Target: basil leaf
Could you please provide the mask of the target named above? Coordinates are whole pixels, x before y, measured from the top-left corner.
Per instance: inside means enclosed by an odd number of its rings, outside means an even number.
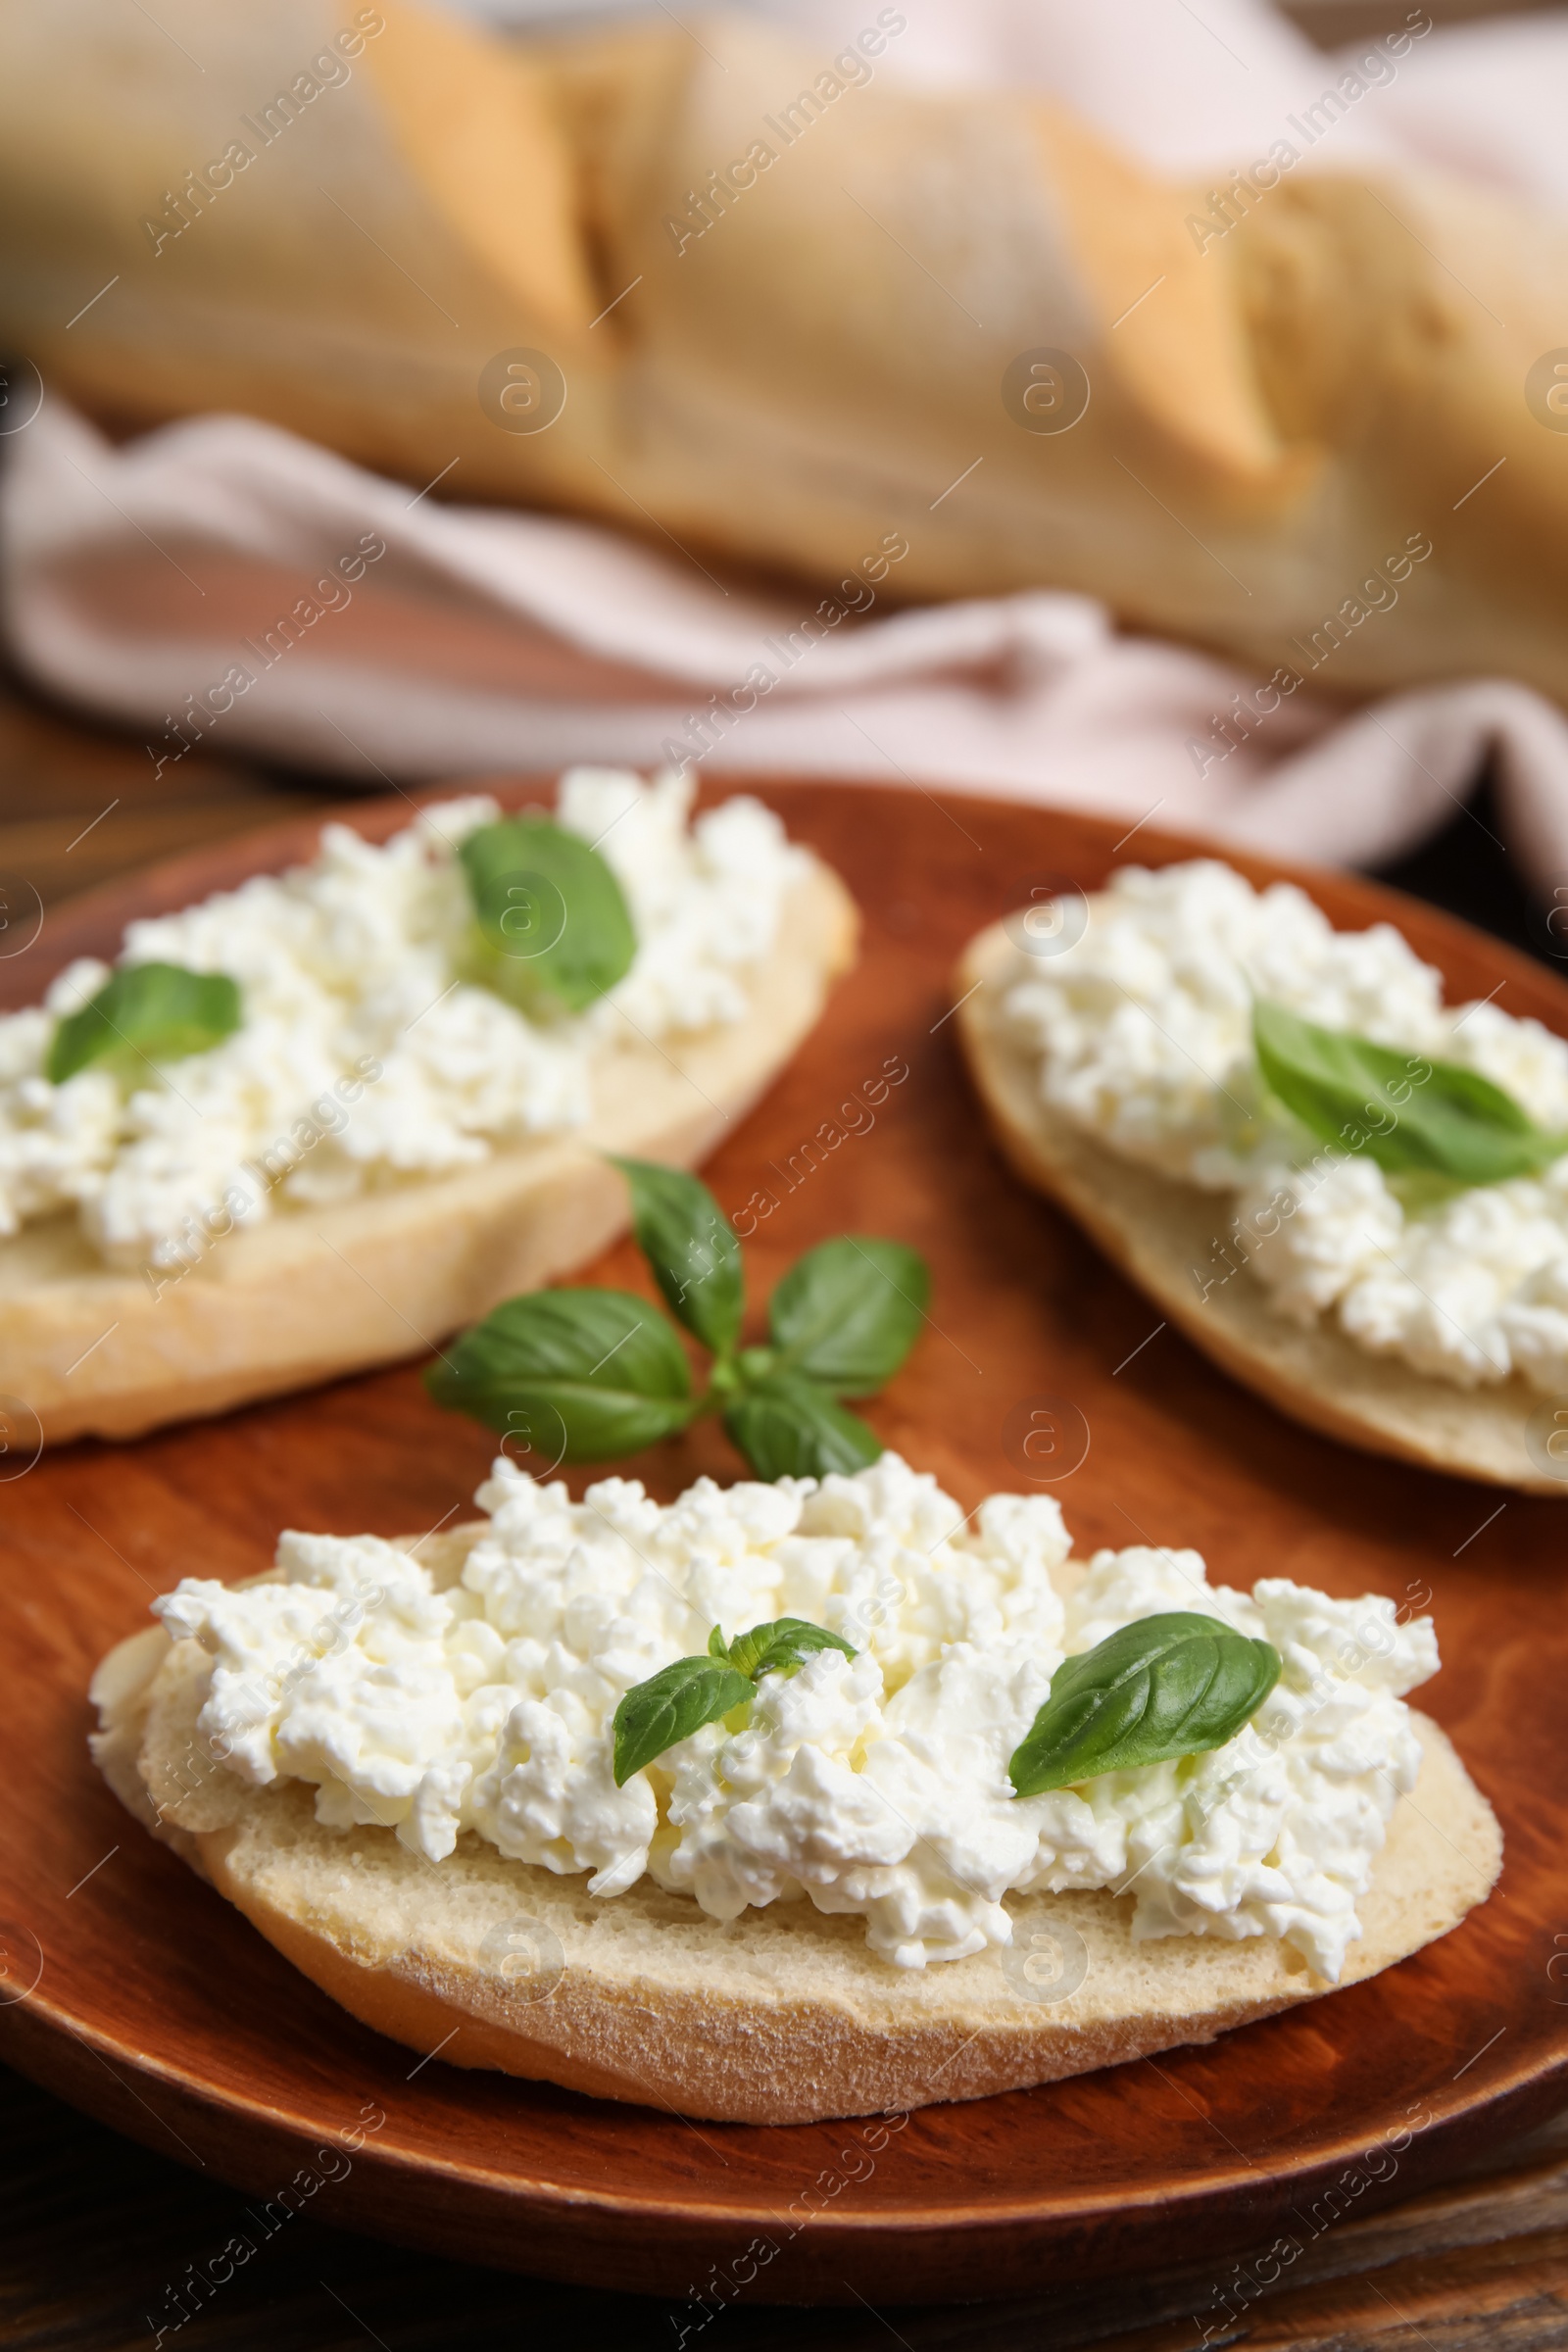
[[[678,1741],[753,1697],[753,1686],[746,1676],[710,1656],[680,1658],[624,1693],[613,1716],[613,1776],[617,1787]]]
[[[844,1639],[810,1622],[789,1616],[755,1627],[733,1639],[724,1653],[732,1665],[755,1682],[764,1674],[777,1673],[787,1678],[797,1673],[808,1656],[831,1648],[852,1659],[858,1654]],[[722,1639],[717,1627],[713,1634]]]
[[[198,973],[169,962],[121,965],[87,1004],[58,1022],[45,1073],[57,1086],[92,1063],[115,1055],[122,1063],[172,1061],[213,1047],[239,1027],[242,1015],[239,988],[229,975]]]
[[[1254,1714],[1280,1676],[1282,1658],[1267,1642],[1245,1637],[1213,1617],[1170,1611],[1131,1624],[1059,1667],[1033,1726],[1008,1762],[1015,1794],[1030,1796],[1107,1773],[1210,1750],[1228,1742]]]
[[[837,1403],[826,1390],[798,1375],[777,1373],[744,1392],[724,1414],[724,1429],[759,1478],[771,1481],[786,1475],[822,1477],[833,1471],[854,1473],[878,1458],[884,1448],[868,1426]]]
[[[855,1396],[874,1394],[899,1369],[917,1336],[930,1292],[929,1272],[919,1253],[897,1242],[867,1237],[846,1236],[823,1244],[799,1259],[773,1292],[769,1312],[771,1334],[783,1356],[782,1370],[806,1374],[836,1394]]]
[[[1362,1151],[1388,1174],[1443,1178],[1463,1186],[1485,1185],[1539,1171],[1568,1151],[1568,1136],[1547,1135],[1506,1092],[1472,1070],[1318,1026],[1275,1004],[1260,1002],[1253,1008],[1253,1036],[1260,1073],[1270,1091],[1311,1134],[1346,1151]]]
[[[577,1289],[533,1293],[504,1301],[482,1322],[463,1335],[426,1374],[427,1389],[438,1404],[468,1414],[495,1430],[561,1430],[564,1461],[599,1461],[640,1450],[685,1427],[694,1411],[688,1363],[674,1332],[646,1300],[616,1290]]]
[[[707,1187],[688,1172],[637,1159],[612,1155],[631,1190],[635,1237],[673,1314],[716,1355],[727,1355],[738,1336],[744,1307],[744,1279],[739,1239]]]
[[[541,815],[532,814],[481,827],[466,837],[458,850],[475,910],[477,937],[470,960],[473,977],[528,1013],[561,1007],[578,1012],[607,992],[630,968],[637,939],[623,893],[612,867],[589,844]]]

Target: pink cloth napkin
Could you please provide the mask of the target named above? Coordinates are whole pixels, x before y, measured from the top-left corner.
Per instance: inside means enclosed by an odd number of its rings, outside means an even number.
[[[1186,648],[1123,633],[1093,600],[1044,591],[898,612],[869,580],[855,615],[824,622],[812,594],[764,603],[595,524],[435,503],[267,424],[220,415],[168,427],[116,450],[53,398],[14,440],[0,495],[0,619],[21,664],[60,696],[141,732],[157,773],[197,746],[297,760],[366,784],[590,760],[647,764],[699,759],[730,772],[811,771],[1064,804],[1320,861],[1372,862],[1396,855],[1447,820],[1493,755],[1508,842],[1544,894],[1568,879],[1568,728],[1557,709],[1524,687],[1486,678],[1401,694],[1348,713],[1303,688],[1259,712],[1254,679]],[[1007,79],[1049,86],[1164,169],[1227,163],[1326,82],[1328,63],[1259,0],[1206,0],[1201,16],[1160,0],[1118,0],[1094,12],[1049,0],[979,0],[963,9],[914,10],[903,72],[917,78]],[[1355,112],[1333,160],[1358,146],[1446,164],[1568,208],[1568,156],[1557,128],[1568,88],[1568,23],[1556,15],[1428,35]],[[779,0],[767,13],[831,31],[845,0]]]

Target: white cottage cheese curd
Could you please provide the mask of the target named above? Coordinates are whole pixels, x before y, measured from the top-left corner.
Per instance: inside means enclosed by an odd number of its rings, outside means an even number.
[[[507,1140],[580,1124],[589,1114],[590,1061],[596,1048],[736,1021],[748,1010],[748,974],[774,945],[784,894],[806,863],[769,810],[737,798],[688,823],[692,785],[671,773],[647,786],[628,772],[577,769],[562,778],[558,821],[597,846],[621,881],[637,931],[637,956],[624,978],[583,1016],[536,1023],[484,988],[454,980],[472,915],[455,846],[502,811],[478,796],[440,804],[378,848],[343,825],[326,825],[316,860],[283,876],[265,875],[179,913],[129,925],[123,961],[162,960],[232,976],[242,991],[243,1025],[214,1049],[171,1062],[129,1093],[98,1066],[54,1087],[43,1074],[57,1018],[84,1004],[108,979],[108,966],[82,959],[61,974],[43,1007],[0,1017],[0,1236],[31,1219],[71,1210],[109,1264],[180,1264],[193,1219],[205,1216],[209,1232],[255,1221],[278,1206],[342,1200],[363,1189],[474,1163]]]
[[[1154,871],[1132,867],[1116,873],[1081,939],[1046,958],[1018,954],[1004,1008],[1013,1034],[1038,1060],[1043,1102],[1130,1159],[1235,1199],[1234,1239],[1280,1311],[1303,1322],[1330,1313],[1357,1344],[1462,1386],[1521,1374],[1546,1392],[1568,1388],[1568,1160],[1534,1178],[1474,1189],[1409,1212],[1370,1157],[1330,1152],[1260,1098],[1250,1031],[1253,997],[1270,999],[1322,1025],[1473,1068],[1506,1090],[1543,1128],[1568,1132],[1568,1045],[1532,1019],[1513,1019],[1492,1003],[1445,1007],[1440,978],[1390,925],[1340,934],[1300,889],[1280,883],[1259,892],[1219,861],[1196,860]]]
[[[1130,1887],[1135,1936],[1279,1937],[1328,1980],[1337,1981],[1396,1798],[1413,1786],[1421,1754],[1401,1694],[1437,1670],[1431,1622],[1400,1623],[1389,1599],[1335,1600],[1278,1578],[1243,1592],[1208,1586],[1197,1552],[1101,1551],[1065,1602],[1054,1580],[1070,1545],[1054,1499],[994,1494],[972,1530],[935,1482],[888,1454],[858,1475],[719,1488],[704,1479],[666,1509],[631,1481],[605,1479],[578,1505],[500,1459],[477,1500],[491,1518],[456,1584],[441,1592],[416,1560],[381,1541],[285,1534],[271,1577],[239,1590],[191,1578],[154,1605],[172,1635],[200,1641],[215,1661],[199,1728],[247,1784],[314,1783],[318,1817],[336,1827],[379,1822],[435,1864],[472,1832],[508,1856],[561,1873],[591,1872],[590,1892],[613,1896],[648,1875],[726,1921],[755,1905],[808,1898],[823,1912],[862,1916],[870,1949],[902,1967],[962,1957],[1010,1941],[1009,1891]],[[1279,1648],[1285,1672],[1252,1724],[1223,1749],[1019,1800],[1005,1771],[1063,1659],[1131,1622],[1174,1607],[1209,1614]],[[792,1678],[763,1677],[748,1729],[707,1725],[617,1789],[612,1776],[612,1720],[622,1693],[679,1656],[702,1653],[715,1622],[729,1636],[788,1613],[838,1631],[858,1653],[819,1652]]]

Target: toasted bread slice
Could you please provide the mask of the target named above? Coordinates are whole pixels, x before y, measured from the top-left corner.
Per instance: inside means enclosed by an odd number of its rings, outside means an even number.
[[[227,1897],[299,1969],[366,2025],[449,2064],[498,2070],[701,2118],[781,2125],[988,2096],[1196,2042],[1331,1989],[1280,1942],[1188,1936],[1133,1943],[1130,1899],[1097,1891],[1011,1898],[1013,1948],[906,1972],[869,1952],[858,1918],[821,1915],[807,1901],[750,1910],[726,1925],[645,1880],[621,1895],[592,1898],[585,1881],[509,1860],[471,1835],[439,1866],[411,1853],[388,1829],[320,1827],[303,1783],[254,1789],[207,1757],[195,1725],[213,1665],[203,1646],[156,1628],[129,1638],[104,1658],[91,1687],[103,1726],[91,1745],[121,1801]],[[1448,1932],[1491,1890],[1501,1865],[1500,1830],[1444,1734],[1417,1714],[1424,1764],[1414,1792],[1396,1804],[1342,1982],[1365,1979]],[[448,1584],[482,1525],[410,1544]]]
[[[853,962],[858,916],[832,870],[815,862],[784,899],[774,950],[747,980],[751,1006],[741,1021],[659,1044],[628,1028],[624,1043],[603,1053],[593,1070],[593,1115],[585,1128],[499,1148],[485,1161],[447,1176],[417,1179],[324,1209],[288,1209],[216,1243],[189,1272],[157,1288],[141,1274],[105,1270],[73,1218],[51,1218],[0,1244],[0,1352],[7,1388],[36,1412],[47,1444],[88,1433],[120,1438],[401,1358],[437,1342],[508,1297],[565,1273],[603,1250],[629,1221],[625,1184],[603,1155],[614,1152],[687,1166],[701,1159],[779,1073],[819,1016],[831,982]]]
[[[1001,1006],[1018,953],[1004,925],[996,925],[972,940],[959,965],[957,1020],[969,1067],[996,1139],[1018,1175],[1072,1213],[1115,1263],[1147,1292],[1165,1315],[1228,1371],[1297,1420],[1367,1450],[1529,1493],[1568,1496],[1568,1479],[1543,1471],[1527,1446],[1528,1425],[1547,1401],[1518,1374],[1494,1386],[1463,1389],[1366,1350],[1324,1318],[1304,1327],[1281,1314],[1239,1257],[1232,1273],[1210,1283],[1229,1234],[1229,1198],[1142,1167],[1083,1132],[1043,1102],[1032,1058],[1007,1033]]]

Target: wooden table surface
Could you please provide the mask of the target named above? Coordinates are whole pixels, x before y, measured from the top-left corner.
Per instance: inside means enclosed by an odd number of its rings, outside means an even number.
[[[329,2352],[377,2343],[390,2352],[487,2344],[514,2330],[525,2346],[551,2338],[614,2343],[629,2352],[702,2342],[702,2352],[767,2352],[808,2337],[823,2352],[865,2352],[897,2342],[913,2352],[995,2352],[1028,2343],[1055,2352],[1093,2343],[1109,2352],[1199,2352],[1206,2337],[1195,2310],[1211,2307],[1215,2266],[1111,2282],[1036,2303],[801,2313],[757,2306],[715,2311],[546,2284],[416,2256],[304,2219],[189,2323],[192,2342],[216,2352],[270,2352],[278,2345]],[[1478,2163],[1467,2177],[1364,2220],[1345,2220],[1225,2331],[1205,2339],[1281,2352],[1541,2352],[1568,2345],[1568,2116]],[[122,2352],[156,2343],[168,2285],[232,2231],[239,2194],[116,2136],[17,2077],[0,2073],[0,2171],[9,2225],[0,2240],[0,2345]],[[45,708],[18,689],[0,687],[0,901],[16,906],[35,889],[47,908],[76,891],[161,856],[342,796],[341,783],[191,760],[157,780],[141,745]],[[1476,911],[1497,904],[1497,877],[1474,871]],[[1461,858],[1447,865],[1463,879],[1481,837],[1472,828]]]

